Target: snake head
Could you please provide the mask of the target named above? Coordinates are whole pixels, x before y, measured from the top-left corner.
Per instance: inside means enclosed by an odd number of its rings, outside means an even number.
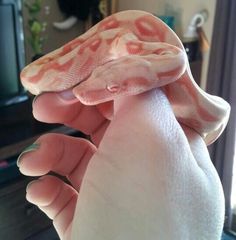
[[[149,54],[144,56],[136,55],[128,55],[102,65],[96,68],[88,78],[88,79],[72,89],[74,94],[82,103],[88,105],[93,105],[102,103],[117,99],[117,98],[125,96],[136,95],[150,90],[154,88],[158,88],[171,83],[179,79],[186,70],[187,60],[185,53],[179,48],[162,43],[158,49],[158,54]]]

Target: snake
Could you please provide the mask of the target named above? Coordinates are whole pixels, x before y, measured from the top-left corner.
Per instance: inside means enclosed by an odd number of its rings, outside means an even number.
[[[152,14],[136,10],[130,10],[114,14],[106,18],[91,28],[87,32],[56,50],[46,55],[24,68],[21,73],[21,79],[24,87],[34,94],[39,94],[43,92],[60,91],[73,88],[73,92],[77,95],[82,102],[86,104],[96,104],[114,99],[120,96],[140,94],[153,88],[162,88],[169,100],[173,108],[176,118],[184,124],[191,127],[201,135],[207,144],[214,142],[220,135],[226,126],[229,117],[230,107],[228,103],[221,98],[204,92],[195,82],[191,72],[183,45],[175,33],[159,19]]]
[[[200,162],[200,169],[192,160],[192,154],[187,146],[186,142],[182,143],[177,136],[169,136],[168,132],[175,132],[178,127],[172,118],[172,112],[174,117],[181,125],[186,126],[198,133],[207,145],[211,144],[221,135],[227,124],[230,112],[230,105],[222,98],[209,94],[200,88],[194,80],[183,44],[174,31],[158,18],[150,13],[138,10],[129,10],[116,13],[107,17],[83,34],[56,50],[47,54],[24,68],[21,73],[21,79],[23,86],[33,94],[38,95],[46,92],[73,93],[77,100],[89,106],[110,102],[118,103],[119,110],[99,147],[98,153],[91,159],[80,190],[80,198],[77,208],[75,222],[74,239],[155,239],[189,239],[215,239],[221,236],[223,218],[223,199],[219,180],[211,164]],[[174,145],[168,151],[161,137]],[[171,211],[171,218],[164,213],[166,204]],[[190,211],[184,208],[185,204],[191,204]],[[183,151],[177,150],[179,145],[183,147]],[[203,206],[208,206],[206,213]]]

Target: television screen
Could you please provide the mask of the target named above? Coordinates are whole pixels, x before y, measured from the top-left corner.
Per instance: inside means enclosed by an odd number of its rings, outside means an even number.
[[[0,28],[1,32],[0,37],[0,105],[8,105],[15,102],[19,102],[22,98],[22,94],[24,91],[23,87],[21,86],[19,77],[20,71],[24,66],[24,54],[23,31],[22,26],[21,5],[21,1],[5,0],[0,0]]]

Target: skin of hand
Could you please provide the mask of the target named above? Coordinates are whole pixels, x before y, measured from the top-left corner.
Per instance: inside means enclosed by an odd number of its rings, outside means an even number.
[[[39,149],[23,154],[19,164],[19,169],[24,175],[31,176],[40,176],[40,178],[30,183],[27,188],[26,198],[30,202],[36,205],[51,219],[60,238],[66,240],[71,239],[71,232],[74,214],[77,200],[79,201],[79,189],[88,164],[91,158],[97,150],[97,148],[106,130],[109,125],[112,111],[112,103],[110,102],[94,106],[86,106],[77,101],[75,102],[68,102],[64,100],[59,93],[44,93],[35,100],[33,106],[33,115],[37,120],[48,123],[60,123],[79,130],[90,136],[94,144],[84,139],[76,138],[52,133],[41,136],[36,142],[39,143]],[[183,125],[181,125],[186,137],[193,155],[197,163],[202,169],[207,168],[212,168],[207,149],[203,139],[193,130]],[[46,175],[51,171],[67,177],[71,186],[54,176]]]
[[[37,97],[33,105],[33,115],[37,120],[48,123],[61,123],[79,130],[91,136],[94,144],[84,139],[79,139],[59,134],[46,134],[40,137],[36,142],[40,146],[38,150],[29,152],[23,154],[19,162],[19,169],[22,174],[29,176],[43,176],[27,185],[27,190],[26,199],[30,202],[36,205],[52,220],[60,239],[70,239],[71,229],[71,225],[77,200],[79,195],[79,188],[88,163],[91,157],[94,153],[110,121],[105,118],[101,112],[105,112],[104,110],[110,108],[111,104],[105,103],[98,106],[86,106],[78,102],[69,104],[61,98],[59,94],[53,93],[46,93]],[[66,177],[71,182],[71,186],[65,183],[60,179],[53,176],[46,175],[50,170]]]

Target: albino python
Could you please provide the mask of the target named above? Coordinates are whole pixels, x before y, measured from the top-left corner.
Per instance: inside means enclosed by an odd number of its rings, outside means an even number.
[[[108,17],[77,38],[58,49],[44,56],[23,69],[21,76],[23,86],[34,94],[65,91],[77,97],[70,101],[80,101],[88,106],[113,101],[114,108],[105,108],[104,113],[111,121],[97,150],[88,165],[81,187],[74,220],[72,239],[87,240],[128,240],[167,240],[174,239],[215,240],[220,239],[224,216],[224,201],[222,189],[219,179],[207,153],[206,145],[215,141],[223,131],[227,123],[230,110],[228,103],[218,97],[207,94],[197,86],[191,74],[185,51],[181,42],[173,31],[160,20],[151,14],[141,11],[131,10],[117,13]],[[192,139],[185,136],[184,128],[193,130],[199,134],[206,143],[202,143],[206,155],[203,159],[189,143]]]

